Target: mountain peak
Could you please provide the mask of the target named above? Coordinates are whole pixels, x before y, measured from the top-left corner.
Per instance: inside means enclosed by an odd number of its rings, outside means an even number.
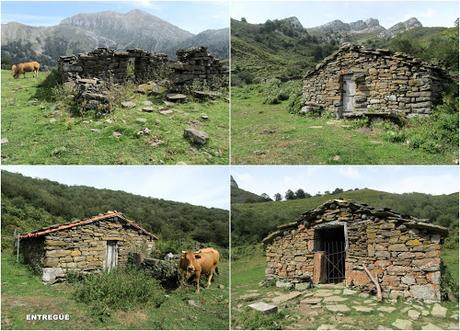
[[[298,19],[297,17],[293,16],[286,18],[280,20],[288,23],[296,28],[301,29],[303,29],[303,25],[301,23]]]
[[[399,33],[413,29],[418,27],[422,27],[423,26],[417,18],[413,17],[403,22],[400,22],[394,25],[388,29],[388,32],[393,36]]]

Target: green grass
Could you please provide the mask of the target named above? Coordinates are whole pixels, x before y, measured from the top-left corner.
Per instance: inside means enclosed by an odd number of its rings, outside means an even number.
[[[457,249],[444,249],[442,253],[442,259],[446,267],[452,276],[458,288],[459,284],[459,250]]]
[[[273,105],[263,104],[264,97],[261,90],[253,86],[241,88],[232,88],[232,164],[239,164],[453,164],[458,158],[458,149],[441,154],[429,153],[419,149],[412,149],[402,143],[394,143],[384,140],[379,129],[371,130],[367,129],[353,128],[350,122],[324,118],[312,118],[291,114],[287,110],[288,101]]]
[[[272,315],[264,315],[256,312],[247,307],[250,302],[257,301],[263,301],[268,302],[272,296],[288,292],[287,290],[266,286],[261,287],[259,283],[264,279],[265,259],[262,245],[235,247],[236,258],[232,260],[232,327],[238,329],[316,329],[322,324],[335,325],[337,329],[376,329],[381,325],[390,329],[394,328],[391,324],[398,319],[408,319],[407,311],[412,304],[417,305],[422,309],[430,311],[431,305],[418,302],[411,303],[402,299],[394,303],[385,302],[380,305],[397,308],[394,312],[386,313],[375,312],[370,313],[358,312],[351,308],[356,305],[368,306],[368,298],[363,298],[355,295],[345,303],[352,309],[348,312],[336,314],[320,308],[314,309],[302,307],[297,301],[279,306],[279,313]],[[452,316],[458,316],[458,302],[443,302],[442,305],[448,309],[446,318],[427,316],[420,316],[413,324],[414,329],[419,329],[430,322],[445,329],[458,327],[458,318]],[[443,250],[443,261],[451,260],[450,270],[458,269],[458,250]],[[259,297],[255,299],[246,299],[241,296],[249,293],[258,293]],[[316,292],[315,288],[307,291]]]
[[[2,257],[2,329],[228,329],[229,316],[228,307],[229,303],[228,282],[228,261],[221,261],[219,271],[220,273],[209,289],[203,289],[200,294],[196,294],[193,287],[180,288],[165,295],[163,303],[157,308],[152,305],[147,305],[127,311],[120,310],[113,312],[108,320],[103,323],[92,317],[90,306],[75,301],[74,296],[75,285],[66,283],[51,285],[43,285],[38,275],[34,274],[24,265],[20,263],[16,263],[14,258],[7,253],[3,252]],[[37,314],[66,313],[70,314],[70,321],[25,321],[26,314]],[[189,305],[188,300],[193,300],[196,305]],[[218,287],[223,284],[224,290]]]
[[[192,102],[171,106],[175,113],[171,115],[162,115],[157,110],[165,105],[162,102],[149,97],[132,92],[126,93],[125,98],[133,98],[137,106],[131,109],[123,109],[117,104],[111,114],[99,119],[89,114],[82,117],[70,115],[68,105],[62,100],[69,96],[62,95],[57,102],[50,101],[50,89],[40,85],[49,73],[42,72],[37,80],[30,75],[26,78],[13,79],[9,71],[2,70],[2,138],[8,139],[7,143],[2,145],[2,163],[7,164],[174,164],[178,163],[197,164],[228,164],[228,103],[224,100],[206,102],[202,103]],[[191,125],[208,133],[210,138],[208,144],[201,148],[194,148],[183,136],[183,130]],[[155,112],[145,113],[140,111],[145,100],[153,101]],[[136,133],[146,127],[151,130],[150,135],[138,137]],[[206,122],[201,119],[201,114],[207,114],[209,118]],[[161,140],[161,145],[153,146],[150,142]],[[123,134],[118,138],[112,134],[116,131]]]

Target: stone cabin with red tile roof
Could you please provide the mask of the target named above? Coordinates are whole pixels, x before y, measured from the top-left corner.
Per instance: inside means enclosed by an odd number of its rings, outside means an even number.
[[[121,213],[115,210],[88,218],[74,221],[68,223],[55,225],[24,234],[18,235],[19,250],[26,263],[30,264],[33,268],[42,272],[42,278],[44,282],[52,283],[59,279],[64,279],[69,272],[82,273],[96,272],[106,270],[111,270],[127,264],[129,253],[137,253],[146,258],[154,248],[157,237],[129,219]]]

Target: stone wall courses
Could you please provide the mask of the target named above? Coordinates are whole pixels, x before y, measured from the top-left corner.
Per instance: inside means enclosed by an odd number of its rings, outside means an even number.
[[[441,297],[440,279],[441,259],[441,244],[443,235],[432,232],[437,229],[416,229],[405,226],[414,220],[404,218],[400,215],[380,217],[375,217],[375,214],[388,215],[394,215],[390,210],[369,210],[361,209],[356,205],[342,207],[335,203],[330,203],[318,209],[305,213],[295,225],[290,225],[290,230],[279,231],[265,239],[267,260],[266,273],[267,278],[286,279],[298,283],[301,279],[310,278],[313,282],[316,232],[319,224],[330,224],[340,221],[345,223],[347,245],[345,263],[345,282],[346,286],[366,291],[372,291],[376,288],[365,272],[363,266],[367,267],[373,276],[377,278],[380,284],[383,296],[387,298],[408,297],[433,301],[439,301]]]

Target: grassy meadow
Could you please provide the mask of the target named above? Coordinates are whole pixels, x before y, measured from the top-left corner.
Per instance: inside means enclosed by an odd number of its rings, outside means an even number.
[[[232,151],[232,164],[374,164],[454,164],[458,162],[458,149],[454,143],[446,150],[438,153],[427,151],[421,148],[411,148],[404,142],[392,142],[387,136],[399,133],[395,130],[388,130],[384,125],[372,127],[363,126],[353,121],[337,120],[331,117],[308,117],[289,113],[288,108],[289,99],[275,104],[265,104],[266,93],[264,85],[249,85],[242,87],[232,87],[232,123],[231,127]],[[424,129],[429,130],[429,123],[424,125]]]
[[[446,318],[437,317],[430,314],[433,305],[415,301],[402,300],[395,302],[385,301],[379,304],[372,297],[366,297],[358,295],[344,296],[345,300],[339,303],[345,305],[351,309],[345,312],[335,313],[323,308],[306,306],[298,302],[305,297],[315,297],[318,292],[323,290],[316,288],[305,291],[305,295],[280,305],[278,312],[274,314],[264,315],[251,309],[247,305],[253,302],[262,301],[269,303],[274,297],[289,293],[289,290],[259,284],[264,280],[265,272],[265,258],[261,244],[253,246],[234,247],[232,265],[232,328],[237,329],[314,329],[328,327],[332,329],[377,329],[382,326],[388,329],[394,329],[393,323],[398,319],[408,320],[408,310],[419,310],[422,314],[415,320],[411,322],[414,329],[420,329],[428,325],[445,329],[458,329],[458,302],[444,302],[440,304],[447,309]],[[443,258],[458,287],[458,250],[443,250]],[[353,309],[357,306],[372,307],[373,312],[360,312]],[[333,295],[338,296],[342,291],[332,287]],[[384,313],[378,309],[389,310]]]
[[[3,252],[2,257],[2,294],[1,298],[2,308],[1,325],[2,329],[228,329],[229,323],[229,314],[228,261],[221,261],[218,275],[209,289],[202,289],[201,294],[195,294],[195,287],[184,287],[173,291],[157,290],[159,297],[154,298],[153,302],[136,305],[127,309],[115,309],[107,311],[103,316],[94,314],[100,307],[81,302],[76,295],[76,290],[80,283],[59,283],[52,285],[44,285],[41,281],[40,276],[33,273],[26,265],[16,262],[14,257],[10,254]],[[70,314],[70,321],[26,321],[26,314]],[[203,277],[202,284],[206,282]]]
[[[71,98],[69,90],[54,88],[45,82],[49,72],[40,72],[38,80],[29,75],[25,78],[13,79],[9,70],[1,70],[2,138],[2,164],[200,164],[228,164],[229,147],[228,142],[228,102],[222,99],[206,102],[191,102],[166,106],[162,100],[135,93],[135,86],[131,85],[119,91],[111,114],[98,118],[91,114],[82,116],[73,115],[70,111]],[[209,143],[200,148],[193,146],[183,136],[184,128],[193,127],[209,134]],[[154,111],[149,113],[141,112],[145,101],[152,101]],[[134,101],[137,107],[126,109],[121,107],[120,102],[128,100]],[[163,115],[157,110],[166,108],[173,110],[173,114]],[[136,134],[144,128],[148,128],[151,134],[143,135]],[[208,119],[204,120],[201,115],[207,115]]]

